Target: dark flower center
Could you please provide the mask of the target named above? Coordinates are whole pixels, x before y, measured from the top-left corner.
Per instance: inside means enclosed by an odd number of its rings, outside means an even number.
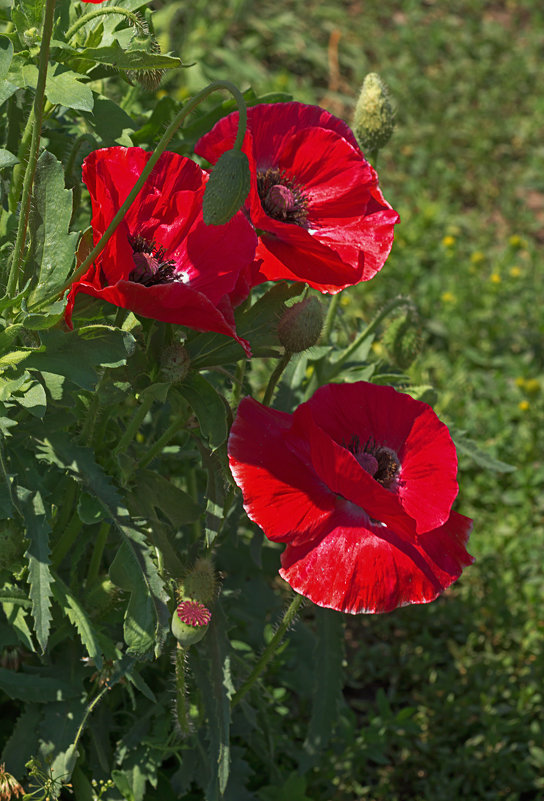
[[[133,251],[133,262],[134,266],[129,275],[129,280],[143,285],[147,287],[175,282],[187,283],[187,277],[182,273],[176,271],[175,261],[165,259],[166,252],[164,247],[156,245],[154,240],[150,241],[138,235],[128,238]]]
[[[393,450],[384,446],[379,445],[370,437],[362,448],[360,442],[358,435],[353,435],[348,448],[355,457],[363,469],[371,475],[372,477],[386,488],[390,488],[397,477],[400,467],[400,463],[397,456]]]
[[[265,213],[274,219],[299,225],[305,227],[307,219],[307,200],[300,188],[297,184],[277,168],[270,168],[266,171],[257,173],[257,189]]]

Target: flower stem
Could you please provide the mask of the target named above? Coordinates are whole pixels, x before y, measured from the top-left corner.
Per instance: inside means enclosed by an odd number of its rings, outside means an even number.
[[[45,91],[50,49],[50,44],[53,28],[55,5],[56,0],[46,0],[44,19],[38,66],[39,72],[33,107],[30,114],[33,118],[33,128],[29,156],[24,175],[21,202],[21,208],[15,245],[10,267],[7,289],[7,295],[12,297],[17,293],[19,273],[24,255],[32,190],[39,151],[43,118]]]
[[[113,451],[113,455],[116,456],[126,449],[136,434],[146,415],[150,409],[154,401],[152,394],[146,394],[143,398],[141,403],[134,413],[134,414],[117,445]]]
[[[279,361],[270,377],[262,402],[265,406],[269,405],[272,399],[273,394],[279,379],[290,361],[292,354],[286,351]]]
[[[335,318],[340,299],[340,293],[333,295],[329,304],[325,321],[322,334],[322,341],[326,343],[329,339],[331,331]]]
[[[189,722],[187,716],[185,677],[185,649],[177,642],[175,661],[175,678],[176,696],[175,707],[177,720],[182,734],[187,735],[190,730]]]
[[[83,276],[89,267],[103,250],[139,193],[166,147],[183,121],[196,106],[210,94],[218,89],[226,89],[233,95],[237,103],[239,111],[239,121],[235,147],[240,148],[244,138],[247,122],[247,113],[244,99],[239,90],[229,81],[214,81],[186,104],[168,127],[132,189],[96,245],[72,275],[65,283],[61,291],[62,293]],[[52,299],[48,298],[36,305],[40,306]]]
[[[135,467],[135,470],[141,469],[147,466],[163,449],[177,432],[185,425],[185,420],[181,421],[177,418],[164,432],[149,449],[144,457],[139,461]]]
[[[90,21],[97,17],[109,14],[115,14],[122,15],[128,18],[138,30],[139,32],[143,32],[142,20],[134,13],[124,8],[117,6],[112,6],[91,11],[85,14],[81,17],[70,27],[66,33],[65,38],[67,42],[83,27]]]
[[[59,566],[62,561],[72,546],[76,539],[81,528],[81,522],[77,510],[73,514],[69,522],[65,528],[60,538],[53,549],[52,557],[52,561],[55,566]]]
[[[249,676],[239,689],[233,696],[231,702],[231,708],[238,704],[251,688],[259,676],[266,667],[276,651],[304,599],[302,595],[297,594],[293,599],[272,639],[263,652]]]
[[[399,306],[406,305],[407,299],[401,296],[397,296],[388,303],[382,309],[371,322],[343,352],[339,358],[335,363],[337,373],[341,365],[345,363],[349,357],[353,354],[366,338],[372,334],[383,320],[392,311]]]
[[[96,580],[98,576],[101,560],[111,526],[110,526],[109,522],[104,521],[101,525],[96,538],[94,545],[90,563],[87,576],[87,584],[88,586]]]

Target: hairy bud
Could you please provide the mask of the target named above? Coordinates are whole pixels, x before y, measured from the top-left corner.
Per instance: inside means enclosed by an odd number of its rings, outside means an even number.
[[[390,322],[384,333],[382,341],[395,365],[401,369],[407,369],[417,357],[421,348],[421,333],[419,317],[416,310],[413,306],[409,306]]]
[[[228,222],[243,206],[250,190],[250,176],[249,163],[246,154],[239,150],[233,149],[222,154],[213,169],[207,183],[203,199],[203,220],[208,225],[222,225]]]
[[[324,319],[323,307],[317,297],[311,296],[285,310],[279,322],[277,331],[280,342],[288,353],[297,353],[305,350],[318,342]]]
[[[375,153],[381,149],[389,140],[393,132],[395,113],[386,84],[382,80],[377,73],[369,73],[364,80],[354,114],[353,123],[353,129],[357,139],[363,149]]]
[[[174,343],[164,348],[161,354],[161,377],[166,381],[173,383],[180,383],[187,376],[190,366],[190,358],[188,353],[184,346],[180,343]]]
[[[217,590],[217,578],[212,561],[208,558],[201,558],[196,561],[194,566],[190,572],[185,576],[180,593],[180,597],[190,598],[204,604],[209,604],[213,602],[216,596]]]

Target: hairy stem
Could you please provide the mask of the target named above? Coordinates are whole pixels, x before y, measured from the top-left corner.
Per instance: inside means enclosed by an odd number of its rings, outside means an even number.
[[[239,689],[233,696],[231,702],[231,707],[237,705],[252,687],[260,675],[266,667],[275,653],[303,601],[303,596],[297,594],[293,599],[272,639],[263,652],[249,676]]]
[[[46,0],[44,20],[38,66],[39,72],[33,107],[31,114],[33,121],[32,135],[29,155],[24,175],[20,215],[15,246],[11,262],[6,294],[12,298],[17,292],[19,273],[21,269],[25,248],[32,190],[40,145],[44,106],[45,90],[49,58],[50,44],[53,27],[55,4],[56,0]]]
[[[69,42],[72,37],[92,19],[109,14],[115,14],[124,16],[142,33],[146,32],[141,20],[138,15],[124,8],[117,6],[102,8],[91,11],[85,14],[81,17],[70,27],[66,33],[66,41]]]
[[[265,406],[269,405],[272,399],[275,388],[282,374],[290,361],[292,354],[287,351],[281,358],[277,364],[269,380],[262,402]]]

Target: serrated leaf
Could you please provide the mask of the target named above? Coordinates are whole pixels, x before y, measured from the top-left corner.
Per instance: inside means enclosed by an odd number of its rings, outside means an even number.
[[[193,410],[199,422],[202,435],[207,441],[212,451],[216,449],[225,442],[228,433],[227,408],[222,398],[210,383],[198,373],[191,372],[178,387],[178,391],[187,401]]]
[[[27,608],[31,608],[31,602],[23,589],[16,585],[7,583],[0,588],[0,603],[9,603],[15,605],[19,605]]]
[[[52,616],[50,611],[52,590],[51,589],[52,578],[49,567],[50,561],[49,535],[51,530],[46,514],[42,498],[40,492],[33,492],[22,487],[17,487],[17,497],[25,522],[25,535],[30,542],[25,555],[28,560],[28,582],[30,586],[29,596],[32,602],[32,611],[35,631],[41,650],[45,652],[49,635]]]
[[[24,611],[19,605],[15,605],[11,603],[2,601],[2,606],[8,622],[25,648],[32,652],[36,651],[32,640],[32,635],[26,621]]]
[[[69,57],[70,63],[75,63],[79,59],[110,66],[123,71],[170,69],[181,67],[182,63],[179,58],[154,53],[144,50],[124,50],[116,39],[112,44],[106,47],[86,48],[78,53],[71,53]]]
[[[75,331],[67,332],[56,330],[43,331],[40,335],[43,344],[40,348],[26,351],[16,351],[9,355],[13,363],[25,362],[25,368],[63,375],[82,388],[88,390],[93,390],[98,380],[97,366],[117,367],[125,363],[134,346],[134,338],[131,334],[112,327],[99,325],[84,327]]]
[[[38,275],[37,284],[31,295],[31,302],[35,303],[47,296],[54,295],[56,291],[62,287],[72,267],[78,234],[68,232],[72,211],[72,190],[65,188],[64,168],[52,153],[44,151],[38,160],[35,177],[29,227],[31,235],[31,251],[30,258],[34,263]]]
[[[55,576],[54,583],[52,588],[55,599],[77,630],[81,641],[89,656],[94,662],[99,671],[102,667],[103,661],[96,633],[94,627],[85,611],[74,596],[71,591],[58,576]]]
[[[42,717],[43,707],[37,704],[27,704],[17,720],[6,743],[2,752],[1,761],[6,763],[7,770],[16,776],[25,774],[25,764],[31,755],[37,751],[38,741],[38,727]]]
[[[109,574],[113,583],[130,593],[130,599],[125,613],[124,626],[124,638],[127,645],[127,652],[135,656],[142,656],[151,651],[155,643],[155,628],[156,622],[152,600],[146,584],[141,564],[132,548],[125,542],[120,547],[109,569]]]
[[[158,509],[165,515],[175,528],[194,522],[200,516],[201,510],[199,505],[184,491],[174,485],[159,473],[151,470],[138,470],[135,477],[136,481],[134,493],[136,499],[142,499],[146,505]]]

